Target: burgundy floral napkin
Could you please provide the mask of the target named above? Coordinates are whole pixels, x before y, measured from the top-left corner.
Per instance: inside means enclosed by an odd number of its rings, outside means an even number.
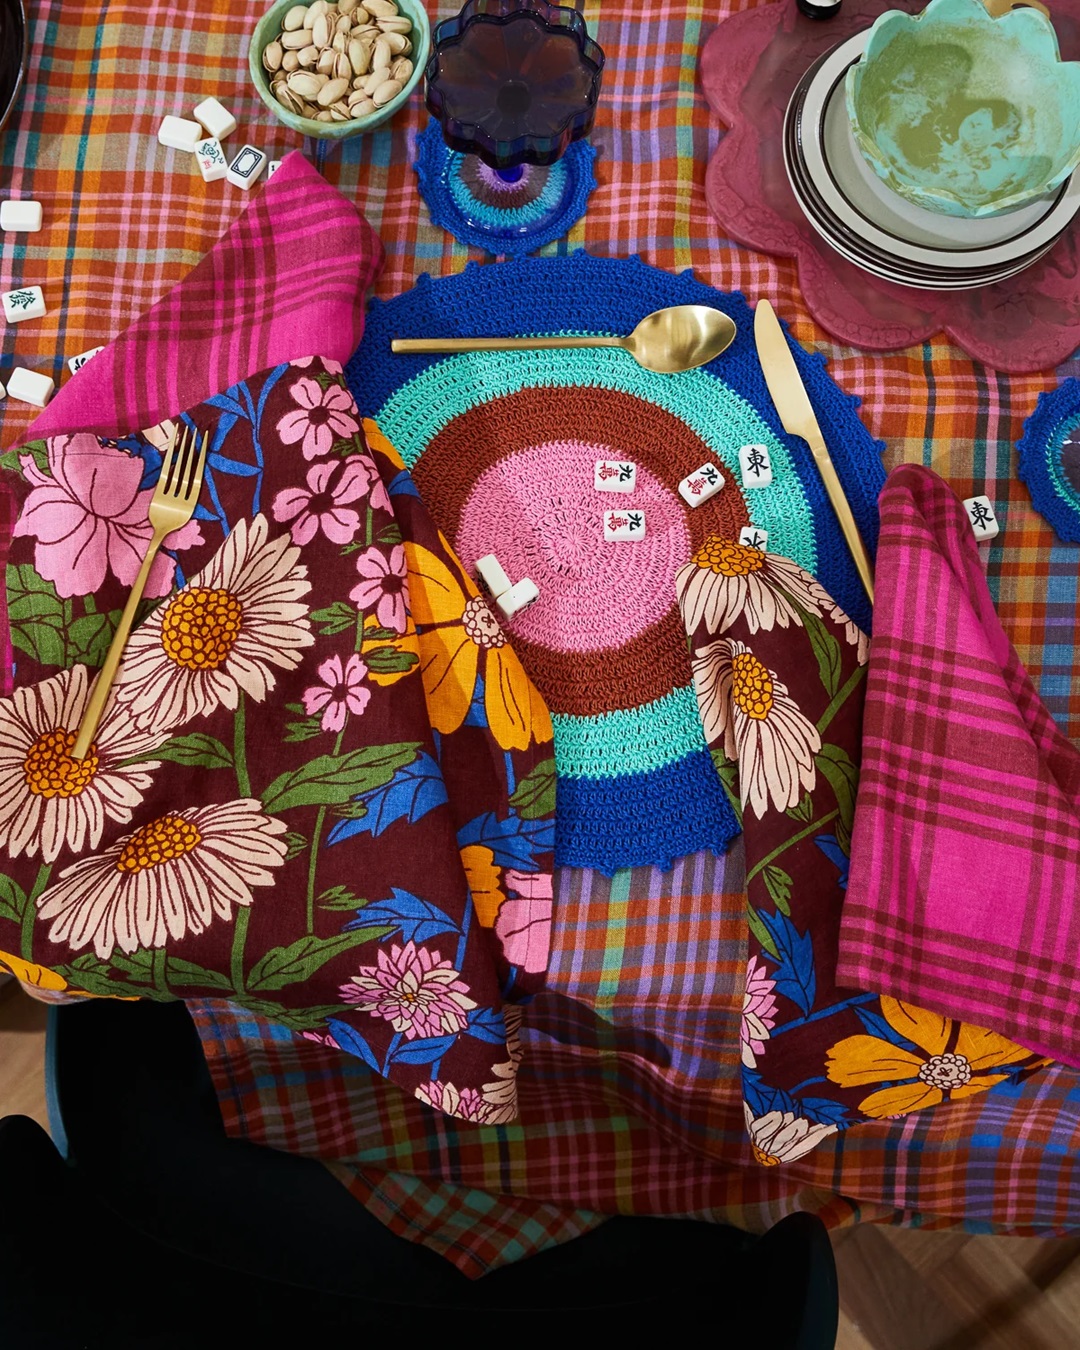
[[[20,511],[5,576],[17,687],[0,705],[0,962],[42,990],[119,997],[225,997],[355,1057],[436,1108],[469,1117],[471,1099],[494,1094],[507,1120],[516,1112],[516,1067],[503,1006],[543,984],[550,927],[553,787],[550,720],[491,613],[424,510],[399,458],[375,434],[370,447],[337,360],[298,354],[240,378],[176,417],[211,437],[207,471],[195,519],[167,539],[96,740],[85,760],[70,758],[76,729],[150,532],[147,515],[166,431],[137,432],[118,420],[107,438],[78,427],[83,401],[96,419],[106,396],[87,382],[99,360],[109,388],[122,365],[100,353],[63,392],[52,412],[56,431],[2,457]],[[276,232],[292,233],[310,202],[287,192],[272,217]],[[369,274],[360,254],[353,258],[354,287]],[[144,405],[116,398],[117,418]]]
[[[840,935],[840,971],[845,978],[924,1002],[952,1016],[974,1016],[1026,1045],[1074,1065],[1080,1064],[1080,904],[1080,752],[1058,731],[997,618],[964,509],[949,486],[927,468],[904,464],[893,471],[882,494],[878,592],[863,741],[863,777],[854,829],[855,849]]]
[[[742,1030],[742,1075],[746,1124],[759,1161],[771,1165],[800,1157],[836,1131],[866,1119],[899,1115],[977,1093],[1030,1073],[1046,1061],[999,1035],[839,980],[836,949],[851,857],[868,643],[865,636],[812,577],[785,558],[713,537],[678,574],[677,583],[704,730],[717,767],[743,822],[747,868],[749,955]]]

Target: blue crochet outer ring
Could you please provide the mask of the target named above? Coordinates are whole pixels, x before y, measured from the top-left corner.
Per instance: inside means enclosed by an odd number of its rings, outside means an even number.
[[[417,158],[415,163],[421,195],[428,206],[433,222],[464,243],[492,253],[516,257],[532,253],[546,244],[565,236],[586,211],[588,197],[597,185],[593,170],[596,152],[586,140],[573,142],[559,161],[543,171],[548,179],[538,199],[512,210],[500,208],[497,203],[481,201],[462,177],[462,164],[466,157],[446,146],[439,123],[432,119],[417,140]]]
[[[526,332],[627,332],[649,311],[680,303],[703,303],[723,310],[735,320],[739,332],[731,348],[703,371],[749,404],[785,448],[800,482],[820,580],[853,619],[869,630],[869,606],[808,447],[783,431],[767,390],[753,342],[753,313],[741,295],[722,293],[697,281],[688,271],[676,276],[647,266],[639,260],[600,259],[580,251],[563,258],[516,259],[495,265],[469,264],[461,274],[437,280],[422,275],[413,289],[391,301],[371,303],[363,342],[345,370],[362,414],[376,418],[410,402],[410,386],[430,383],[421,377],[446,359],[435,356],[395,356],[389,344],[394,336],[514,335]],[[613,764],[610,775],[560,777],[557,794],[556,859],[560,865],[593,867],[608,873],[622,867],[651,864],[665,867],[681,855],[705,849],[721,852],[738,830],[702,739],[701,747],[647,772],[628,772]],[[877,496],[884,482],[880,443],[871,437],[856,415],[858,400],[840,390],[825,372],[823,360],[795,346],[793,352],[863,538],[873,554],[877,536]],[[415,463],[427,433],[410,420],[407,424],[416,443],[405,457]],[[401,428],[388,425],[391,441]]]
[[[1071,434],[1080,430],[1080,379],[1066,379],[1056,390],[1040,393],[1035,410],[1025,422],[1021,438],[1017,444],[1019,477],[1028,487],[1034,507],[1049,523],[1063,542],[1080,543],[1080,463],[1072,473],[1063,461],[1063,452]]]

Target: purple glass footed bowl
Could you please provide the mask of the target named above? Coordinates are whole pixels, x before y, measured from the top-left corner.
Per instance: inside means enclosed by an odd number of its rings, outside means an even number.
[[[604,52],[588,35],[584,20],[576,10],[538,0],[469,0],[458,15],[437,25],[433,34],[433,53],[426,68],[428,109],[440,123],[447,144],[456,151],[477,155],[494,169],[507,169],[522,164],[549,165],[558,161],[572,142],[587,135],[593,124],[604,62]]]

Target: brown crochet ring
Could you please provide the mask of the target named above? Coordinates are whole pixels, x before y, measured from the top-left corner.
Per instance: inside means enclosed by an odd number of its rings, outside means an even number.
[[[541,600],[512,623],[513,645],[553,712],[589,716],[649,703],[690,682],[684,635],[675,600],[674,573],[710,534],[735,539],[750,519],[738,484],[729,476],[723,492],[689,512],[675,491],[679,481],[715,458],[707,443],[673,413],[628,392],[568,386],[528,387],[490,400],[454,417],[434,436],[413,468],[417,486],[465,564],[471,570],[477,558],[494,551],[516,580],[529,575],[541,590]],[[647,520],[647,538],[639,543],[610,544],[603,541],[603,510],[643,505]],[[594,491],[593,462],[601,458],[632,460],[637,465],[638,487],[632,495]]]

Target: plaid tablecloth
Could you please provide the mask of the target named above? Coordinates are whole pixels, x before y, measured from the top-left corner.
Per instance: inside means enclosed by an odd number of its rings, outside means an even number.
[[[887,464],[908,460],[931,464],[963,496],[987,492],[1003,530],[989,552],[989,581],[1005,627],[1062,730],[1080,739],[1080,686],[1073,680],[1080,547],[1058,543],[1015,476],[1013,444],[1039,390],[1080,369],[1076,360],[1041,377],[1001,377],[975,364],[941,338],[901,353],[872,357],[830,343],[801,305],[792,264],[747,252],[721,237],[706,208],[702,181],[721,131],[696,86],[696,56],[713,26],[733,5],[687,0],[586,0],[583,13],[609,57],[594,142],[599,183],[584,220],[551,253],[584,245],[599,254],[634,254],[667,269],[691,267],[711,285],[770,297],[801,341],[826,353],[837,381],[863,396],[866,424],[889,445]],[[245,47],[251,7],[208,0],[197,11],[179,0],[37,0],[32,6],[33,57],[22,105],[0,140],[0,193],[36,197],[44,204],[46,225],[41,234],[0,238],[0,287],[42,284],[49,316],[4,328],[0,380],[14,362],[66,377],[65,359],[111,338],[186,273],[245,204],[244,195],[224,183],[204,185],[187,156],[160,148],[154,135],[160,119],[214,93],[241,123],[230,144],[251,140],[277,158],[301,140],[272,120],[247,84]],[[1050,1232],[1080,1225],[1074,1160],[1080,1155],[1080,1083],[1074,1071],[1053,1069],[1017,1090],[859,1130],[786,1169],[755,1169],[727,1108],[731,1066],[717,1053],[713,1098],[705,1091],[693,1130],[711,1134],[712,1182],[690,1209],[757,1225],[783,1209],[805,1203],[838,1222],[870,1217]],[[439,1244],[470,1273],[588,1226],[598,1211],[670,1206],[671,1180],[651,1142],[671,1137],[670,1104],[638,1073],[634,1046],[602,1044],[593,1077],[600,1098],[611,1084],[604,1055],[623,1053],[622,1084],[636,1083],[636,1110],[653,1117],[646,1128],[619,1110],[590,1125],[596,1169],[577,1175],[554,1137],[541,1166],[514,1133],[479,1132],[472,1146],[452,1149],[433,1131],[423,1147],[394,1147],[397,1120],[391,1110],[360,1145],[363,1165],[345,1178],[391,1226]],[[693,913],[675,909],[687,885],[669,881],[634,899],[572,896],[563,911],[565,962],[593,1009],[640,1005],[643,989],[659,1010],[693,999],[706,976],[716,1023],[737,1018],[744,956],[734,898],[716,936],[696,933]],[[428,221],[416,190],[412,145],[426,117],[418,96],[388,128],[329,151],[306,147],[329,179],[358,202],[386,245],[387,262],[375,292],[396,295],[422,271],[440,274],[462,268],[468,252]],[[280,1077],[292,1060],[256,1027],[239,1040],[236,1024],[206,1024],[207,1049],[263,1047],[237,1077],[235,1097],[254,1117],[260,1109],[283,1143],[310,1151],[366,1127],[366,1122],[304,1116],[304,1084]],[[11,402],[0,405],[2,447],[17,443],[34,412]],[[560,1060],[535,1054],[537,1091],[557,1095]],[[563,1103],[564,1139],[579,1127],[568,1086]],[[458,1186],[428,1186],[404,1174],[453,1177]],[[502,1210],[489,1193],[526,1197]],[[457,0],[442,0],[432,18],[455,11]],[[311,1074],[335,1071],[311,1060]]]

